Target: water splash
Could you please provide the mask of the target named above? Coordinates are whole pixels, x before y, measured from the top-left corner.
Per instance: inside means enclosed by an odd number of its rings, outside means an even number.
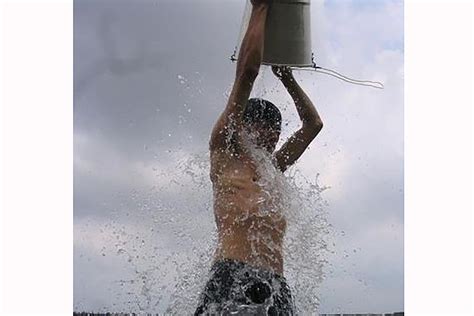
[[[207,281],[218,239],[213,208],[213,193],[209,173],[209,155],[207,151],[196,154],[169,151],[169,158],[177,162],[163,166],[150,166],[149,171],[154,177],[153,188],[135,190],[123,198],[129,201],[114,213],[113,219],[104,226],[102,237],[104,258],[114,257],[127,272],[110,287],[114,298],[104,310],[115,312],[125,312],[156,313],[170,315],[186,315],[194,313],[201,293]],[[321,194],[327,188],[319,184],[318,175],[306,176],[296,167],[291,167],[284,175],[275,169],[268,154],[247,142],[261,176],[258,182],[264,192],[277,200],[278,208],[283,212],[288,224],[283,246],[284,264],[284,274],[290,287],[298,314],[317,314],[319,305],[319,287],[325,276],[327,257],[334,245],[329,242],[331,226],[327,221],[326,204]],[[188,89],[190,81],[180,74],[178,80],[188,92],[196,89]],[[187,123],[185,116],[177,118],[179,125]],[[273,208],[262,207],[263,216]],[[190,105],[186,102],[182,108],[190,110]],[[268,92],[265,86],[260,92],[264,94]],[[266,238],[254,234],[253,238]],[[270,240],[267,246],[272,247]]]
[[[192,314],[197,307],[199,297],[209,277],[209,271],[217,244],[217,234],[212,205],[212,189],[209,177],[209,154],[204,152],[200,154],[177,156],[177,163],[155,171],[157,182],[154,188],[144,192],[135,190],[129,194],[134,205],[124,205],[124,209],[116,212],[115,218],[102,227],[101,243],[106,245],[100,249],[106,256],[118,259],[127,272],[110,287],[114,298],[104,310],[120,312],[163,313],[170,315]],[[267,190],[278,190],[288,224],[283,248],[284,258],[284,274],[290,287],[299,314],[313,314],[317,312],[319,301],[319,285],[324,278],[324,270],[328,248],[328,233],[330,228],[326,220],[325,203],[320,194],[326,189],[318,184],[318,175],[308,179],[296,168],[290,168],[286,174],[276,173],[263,152],[255,151],[262,177],[259,183]],[[170,199],[177,196],[181,199]]]
[[[268,153],[264,150],[258,148],[249,140],[253,136],[243,136],[244,143],[249,148],[252,155],[257,164],[261,178],[258,184],[271,196],[278,196],[278,207],[283,212],[288,224],[283,246],[284,260],[284,273],[289,283],[296,304],[297,314],[316,314],[319,306],[319,286],[325,277],[324,267],[328,262],[327,256],[332,250],[330,246],[331,227],[327,220],[326,208],[327,204],[320,193],[329,188],[320,185],[318,181],[319,173],[311,179],[302,174],[298,168],[294,167],[290,168],[286,174],[277,171]]]

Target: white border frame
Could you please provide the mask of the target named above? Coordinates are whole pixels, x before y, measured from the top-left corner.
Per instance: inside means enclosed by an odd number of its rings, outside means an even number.
[[[1,2],[1,40],[0,55],[1,65],[0,152],[1,175],[0,250],[0,314],[5,315],[16,313],[70,315],[72,311],[72,124],[72,0],[7,0]],[[473,92],[472,65],[473,5],[471,1],[440,0],[424,1],[406,0],[405,5],[406,64],[405,115],[406,140],[405,229],[405,312],[409,315],[472,315],[473,220],[472,215],[472,152]]]

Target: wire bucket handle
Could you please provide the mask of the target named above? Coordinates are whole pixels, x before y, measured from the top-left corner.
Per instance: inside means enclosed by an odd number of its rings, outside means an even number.
[[[291,69],[298,70],[309,71],[313,71],[328,75],[336,78],[345,82],[357,85],[366,86],[379,89],[384,89],[384,85],[380,82],[376,81],[363,80],[355,79],[348,77],[336,71],[323,67],[317,65],[314,57],[314,53],[312,53],[312,65],[309,67],[300,67],[290,66]],[[231,62],[236,62],[237,60],[236,56],[237,52],[237,46],[233,53],[230,57]]]

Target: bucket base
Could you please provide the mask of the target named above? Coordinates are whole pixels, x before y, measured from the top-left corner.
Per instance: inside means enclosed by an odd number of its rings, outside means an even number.
[[[314,68],[314,64],[295,64],[277,63],[272,63],[262,62],[262,65],[271,66],[284,66],[294,68]]]

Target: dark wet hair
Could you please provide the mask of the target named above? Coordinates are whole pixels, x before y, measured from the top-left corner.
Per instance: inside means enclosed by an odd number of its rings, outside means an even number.
[[[265,127],[269,127],[279,131],[281,130],[281,126],[282,118],[281,114],[279,110],[274,104],[269,101],[262,99],[256,98],[249,99],[245,110],[243,115],[243,119],[244,123],[249,124],[255,124],[260,125]]]

